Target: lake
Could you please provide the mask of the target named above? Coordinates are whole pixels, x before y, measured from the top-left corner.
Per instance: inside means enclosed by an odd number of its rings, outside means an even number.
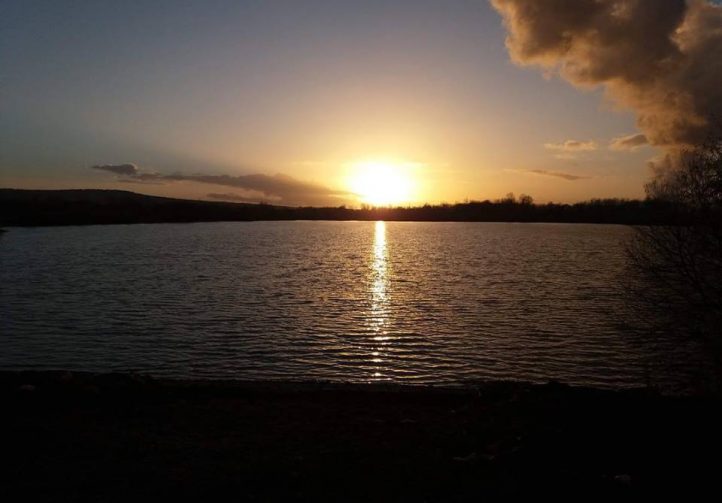
[[[136,371],[160,377],[230,379],[313,379],[337,381],[444,384],[503,379],[541,381],[552,380],[603,387],[641,386],[653,380],[681,387],[694,378],[693,348],[662,334],[651,338],[631,321],[622,281],[625,270],[624,246],[633,229],[614,225],[380,222],[306,222],[302,221],[132,225],[11,229],[0,237],[0,369]]]

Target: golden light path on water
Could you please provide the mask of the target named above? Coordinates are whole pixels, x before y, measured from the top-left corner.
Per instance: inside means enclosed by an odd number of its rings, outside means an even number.
[[[369,324],[375,344],[371,361],[374,365],[373,379],[384,379],[382,372],[383,367],[379,364],[383,363],[382,354],[383,347],[387,345],[390,338],[387,331],[388,319],[388,289],[389,275],[388,252],[386,238],[386,226],[384,221],[376,221],[371,261],[371,267],[370,290],[371,302],[369,318]]]

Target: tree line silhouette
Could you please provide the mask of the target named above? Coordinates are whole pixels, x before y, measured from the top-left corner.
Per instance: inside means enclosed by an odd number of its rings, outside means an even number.
[[[359,208],[340,207],[286,207],[261,203],[256,204],[186,200],[143,195],[121,190],[36,190],[0,189],[0,226],[36,226],[187,222],[276,220],[345,220],[521,222],[600,223],[637,225],[670,223],[674,214],[668,202],[655,199],[636,200],[622,199],[597,199],[572,204],[556,203],[535,204],[531,196],[523,195],[516,197],[512,194],[498,200],[470,201],[453,204],[427,204],[419,206],[376,207],[365,205]]]

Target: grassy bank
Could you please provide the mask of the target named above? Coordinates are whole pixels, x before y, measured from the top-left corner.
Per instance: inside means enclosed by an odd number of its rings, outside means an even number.
[[[449,389],[306,383],[245,383],[158,381],[134,376],[58,373],[0,372],[3,411],[2,444],[6,466],[0,491],[55,500],[124,501],[140,498],[204,498],[229,494],[240,500],[296,499],[426,501],[469,501],[487,495],[554,493],[581,497],[680,493],[687,495],[715,486],[721,442],[719,403],[701,398],[664,397],[645,391],[611,392],[549,384],[492,383],[464,389]]]

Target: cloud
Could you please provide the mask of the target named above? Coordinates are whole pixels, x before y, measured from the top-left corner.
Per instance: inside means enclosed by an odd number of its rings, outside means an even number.
[[[650,144],[675,149],[695,145],[709,137],[713,126],[712,119],[722,116],[722,6],[706,0],[491,0],[493,7],[502,15],[508,34],[506,44],[512,59],[516,64],[539,66],[546,72],[554,72],[575,86],[589,88],[602,86],[610,99],[622,108],[633,110],[636,115],[638,126]]]
[[[122,177],[119,181],[142,183],[161,184],[179,182],[188,182],[217,185],[243,190],[248,193],[237,197],[244,197],[246,202],[273,201],[278,204],[298,206],[310,205],[327,206],[335,206],[346,203],[353,196],[349,192],[336,190],[317,184],[303,181],[281,174],[271,176],[263,174],[255,174],[235,176],[223,175],[205,175],[165,174],[143,171],[133,164],[93,166],[90,169],[99,169],[113,173]]]
[[[561,178],[570,181],[574,181],[591,178],[587,176],[576,175],[562,172],[543,170],[544,169],[531,169],[524,172],[545,176]]]
[[[139,172],[137,166],[131,163],[127,163],[125,164],[118,164],[96,165],[92,166],[91,169],[106,171],[116,174],[116,175],[133,176],[137,175]]]
[[[117,181],[120,183],[132,184],[151,185],[164,185],[164,183],[162,182],[147,181],[143,181],[131,179],[118,179]]]
[[[647,137],[643,134],[639,133],[615,138],[610,141],[609,148],[613,150],[635,150],[642,146],[648,144]]]
[[[671,172],[677,169],[680,160],[676,154],[663,154],[648,160],[647,165],[654,178],[664,178]]]
[[[251,203],[266,202],[274,202],[272,201],[264,201],[262,197],[250,195],[246,195],[235,193],[210,193],[206,195],[210,199],[235,202]]]
[[[544,144],[544,147],[549,150],[564,152],[576,152],[593,151],[597,149],[597,143],[591,140],[587,141],[567,140],[560,143],[548,143]]]

